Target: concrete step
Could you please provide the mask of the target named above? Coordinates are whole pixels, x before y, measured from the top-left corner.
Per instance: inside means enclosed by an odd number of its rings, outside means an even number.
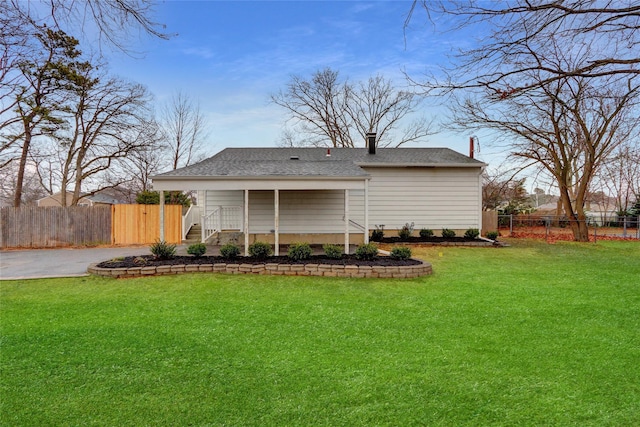
[[[193,225],[187,234],[186,239],[183,240],[183,243],[188,244],[199,243],[201,239],[201,231],[202,233],[201,226],[199,224]]]

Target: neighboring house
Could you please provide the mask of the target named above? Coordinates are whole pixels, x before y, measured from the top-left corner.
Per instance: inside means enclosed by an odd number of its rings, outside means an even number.
[[[486,164],[446,148],[396,148],[392,149],[318,148],[227,148],[214,156],[196,164],[152,177],[154,190],[198,190],[205,240],[217,233],[234,230],[243,234],[246,252],[249,242],[260,240],[275,244],[276,254],[280,244],[301,241],[312,243],[367,243],[370,231],[383,224],[387,236],[394,236],[405,223],[414,223],[416,233],[422,228],[430,228],[437,232],[445,227],[462,233],[469,228],[482,228],[481,171]]]
[[[100,192],[93,195],[89,195],[83,196],[79,199],[78,206],[107,206],[124,203],[123,201],[106,192]],[[61,195],[61,191],[37,200],[37,207],[56,206],[62,206]],[[70,207],[73,196],[73,191],[67,191],[66,198],[66,205]]]

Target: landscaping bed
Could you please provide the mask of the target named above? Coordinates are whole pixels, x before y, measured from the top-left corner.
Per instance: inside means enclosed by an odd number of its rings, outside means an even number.
[[[400,260],[389,257],[378,257],[373,260],[361,260],[352,255],[345,255],[339,259],[318,255],[305,260],[294,260],[284,256],[273,256],[263,259],[252,257],[241,257],[231,260],[218,256],[204,256],[200,257],[178,256],[168,259],[157,259],[152,256],[125,257],[90,265],[87,272],[95,275],[122,278],[189,273],[193,272],[212,273],[305,276],[350,277],[365,278],[414,278],[432,274],[432,267],[430,263],[415,259]]]
[[[340,265],[375,266],[409,266],[422,264],[421,261],[413,259],[402,260],[389,257],[378,257],[373,260],[362,260],[358,259],[353,255],[344,255],[339,259],[333,259],[323,255],[314,255],[306,260],[294,260],[286,256],[273,256],[263,259],[258,259],[254,257],[241,257],[234,259],[226,259],[220,256],[203,256],[199,257],[185,256],[178,256],[168,259],[157,259],[152,255],[136,256],[131,256],[105,261],[98,264],[97,267],[102,268],[128,268],[148,266],[181,265],[194,265],[230,263],[239,264],[248,264],[255,265],[268,263],[272,263],[294,265],[317,264]]]
[[[498,246],[500,245],[496,242],[474,238],[458,237],[427,237],[411,236],[406,238],[396,237],[384,237],[376,242],[378,243],[385,244],[392,244],[396,245],[409,244],[436,245],[451,246]]]

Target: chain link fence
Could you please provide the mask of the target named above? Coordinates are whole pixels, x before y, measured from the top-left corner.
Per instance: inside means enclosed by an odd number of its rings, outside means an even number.
[[[542,238],[561,240],[573,240],[573,234],[571,228],[571,221],[578,222],[578,220],[571,220],[564,216],[536,215],[498,215],[498,229],[502,236]],[[586,220],[590,240],[595,241],[599,239],[640,239],[640,216],[617,216],[604,221],[598,218],[590,218]]]

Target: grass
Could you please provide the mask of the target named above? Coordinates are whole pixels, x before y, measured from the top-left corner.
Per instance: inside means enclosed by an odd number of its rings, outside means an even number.
[[[513,241],[510,248],[425,248],[413,252],[433,262],[435,275],[413,280],[256,277],[199,274],[120,280],[92,277],[82,278],[0,282],[0,424],[10,426],[39,425],[312,425],[317,426],[408,425],[550,425],[611,426],[640,424],[640,246],[637,242],[565,243],[550,245],[533,241]]]

